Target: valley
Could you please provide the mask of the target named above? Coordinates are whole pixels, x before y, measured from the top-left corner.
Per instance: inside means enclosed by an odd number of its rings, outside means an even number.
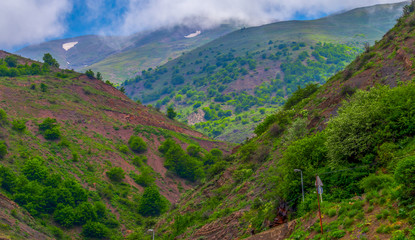
[[[15,54],[0,50],[0,209],[0,239],[141,239],[198,239],[264,239],[381,239],[404,240],[415,239],[415,44],[415,0],[408,2],[375,5],[344,11],[315,20],[285,21],[254,27],[244,27],[231,21],[213,28],[175,26],[121,37],[90,35],[50,41],[25,47]]]

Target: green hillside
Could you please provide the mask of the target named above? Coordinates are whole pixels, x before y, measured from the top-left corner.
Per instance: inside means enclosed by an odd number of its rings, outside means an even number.
[[[214,141],[182,124],[168,118],[162,113],[135,103],[111,85],[87,75],[54,67],[56,60],[51,59],[45,63],[40,63],[0,51],[0,205],[2,209],[0,216],[0,237],[7,239],[81,239],[86,238],[123,239],[126,235],[152,227],[157,217],[177,201],[183,193],[209,178],[225,166],[223,159],[231,146],[227,143]],[[174,160],[168,151],[162,153],[159,149],[166,141],[174,148]]]
[[[348,66],[314,91],[297,90],[289,99],[282,109],[269,116],[255,128],[256,137],[244,143],[227,159],[232,159],[228,168],[211,180],[184,195],[177,208],[167,213],[160,221],[156,230],[158,239],[261,239],[265,240],[288,239],[415,239],[415,212],[414,208],[415,186],[415,106],[414,60],[415,1],[405,9],[403,15],[396,24],[381,40],[361,54]],[[321,203],[323,234],[319,223],[318,206],[319,197],[316,191],[316,176],[320,177],[324,185]],[[294,169],[300,169],[304,182],[304,202],[302,196],[301,174]]]
[[[254,127],[268,115],[278,109],[293,92],[309,83],[321,84],[352,61],[362,51],[365,43],[372,44],[394,25],[404,4],[383,5],[362,8],[312,21],[297,21],[281,22],[258,27],[241,29],[215,40],[157,68],[142,71],[141,75],[122,84],[131,98],[164,110],[172,105],[178,113],[178,119],[191,125],[213,138],[235,142],[240,142],[253,135]]]

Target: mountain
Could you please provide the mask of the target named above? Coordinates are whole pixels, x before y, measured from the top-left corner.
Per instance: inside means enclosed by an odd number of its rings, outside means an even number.
[[[179,119],[214,138],[234,142],[241,142],[252,136],[255,126],[269,114],[279,108],[296,89],[310,83],[322,84],[331,76],[342,69],[363,51],[364,45],[380,39],[394,24],[399,16],[405,3],[397,3],[361,8],[316,20],[280,22],[258,27],[244,28],[221,37],[159,67],[142,72],[141,75],[122,84],[129,97],[164,110],[173,105],[179,114]]]
[[[413,56],[414,52],[415,1],[404,9],[404,14],[393,28],[379,41],[360,55],[342,71],[333,76],[322,86],[315,88],[308,87],[299,89],[287,100],[289,107],[284,107],[267,118],[254,129],[257,136],[241,145],[228,159],[233,159],[221,174],[183,196],[176,209],[172,210],[163,217],[156,226],[157,237],[164,239],[364,239],[413,239],[415,235],[415,212],[413,208],[414,197],[415,149],[414,107],[415,93]],[[324,189],[321,198],[316,192],[316,176],[320,177]],[[319,208],[321,209],[323,227],[320,227]],[[304,201],[301,195],[304,188]]]
[[[56,58],[62,68],[73,69],[81,71],[91,70],[101,72],[104,78],[114,83],[120,83],[125,80],[134,77],[136,73],[149,68],[153,68],[181,55],[182,53],[193,49],[236,29],[229,25],[223,25],[212,29],[207,29],[180,27],[176,27],[154,31],[145,32],[123,37],[117,36],[103,36],[89,35],[66,39],[55,40],[35,45],[31,45],[17,51],[16,53],[22,56],[40,61],[45,53],[49,53]]]
[[[78,73],[71,70],[62,70],[55,67],[56,60],[52,59],[44,64],[0,51],[0,193],[0,204],[7,207],[0,222],[0,236],[22,238],[33,236],[46,239],[53,237],[67,239],[71,236],[119,238],[138,228],[143,228],[155,220],[150,216],[157,216],[177,201],[184,192],[192,188],[215,172],[214,163],[220,164],[223,156],[229,152],[232,145],[212,140],[183,124],[171,119],[154,109],[135,103],[113,86],[88,75]],[[163,153],[158,149],[167,144],[174,148],[175,159],[171,159],[170,152]],[[16,211],[9,206],[21,206]],[[7,224],[18,219],[21,223]],[[19,232],[19,226],[25,230]],[[175,165],[168,162],[174,160]]]

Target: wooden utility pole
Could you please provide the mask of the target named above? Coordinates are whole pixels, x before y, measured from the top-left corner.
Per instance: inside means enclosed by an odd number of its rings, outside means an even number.
[[[317,192],[317,196],[318,204],[319,214],[321,230],[321,234],[323,235],[323,229],[321,213],[320,204],[319,192],[319,188],[323,185],[319,177],[316,174],[316,184],[315,182]]]

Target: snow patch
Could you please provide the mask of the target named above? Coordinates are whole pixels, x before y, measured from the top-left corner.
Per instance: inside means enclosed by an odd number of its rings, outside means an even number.
[[[64,44],[63,43],[62,48],[66,51],[67,51],[72,48],[77,44],[79,43],[77,42],[69,42]]]
[[[194,32],[196,33],[192,33],[186,36],[183,37],[187,38],[192,38],[197,36],[201,34],[203,32],[199,31]]]

